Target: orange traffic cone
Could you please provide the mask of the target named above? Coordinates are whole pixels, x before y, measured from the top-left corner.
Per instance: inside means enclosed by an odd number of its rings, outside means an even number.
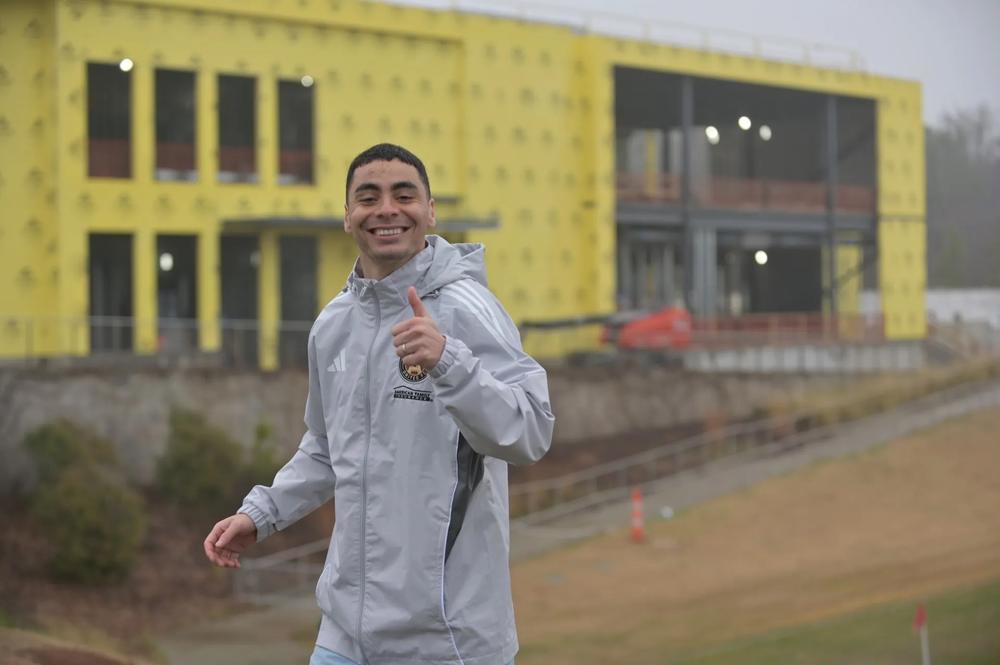
[[[633,542],[638,543],[643,542],[645,538],[644,529],[644,521],[642,492],[640,488],[635,488],[632,492],[631,532],[631,538]]]

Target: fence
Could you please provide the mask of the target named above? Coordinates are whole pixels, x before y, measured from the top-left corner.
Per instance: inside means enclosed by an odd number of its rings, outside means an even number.
[[[691,186],[695,204],[711,208],[751,210],[777,210],[821,214],[827,211],[827,187],[825,183],[772,180],[713,176],[700,179]],[[669,173],[619,172],[616,176],[616,192],[618,201],[629,203],[681,203],[681,176]],[[840,184],[836,189],[836,210],[846,213],[872,214],[875,210],[875,191],[873,187]]]
[[[764,35],[717,27],[704,27],[673,21],[652,19],[648,16],[630,16],[609,11],[596,11],[521,0],[492,1],[487,4],[476,0],[438,0],[430,3],[424,1],[419,4],[468,13],[494,16],[566,26],[581,31],[703,50],[709,50],[797,63],[861,71],[865,66],[862,56],[856,51],[837,46],[771,35]],[[414,2],[396,0],[393,4],[408,5]]]
[[[550,478],[512,484],[508,492],[513,527],[523,530],[541,526],[571,540],[594,533],[594,529],[550,527],[554,521],[626,499],[632,488],[661,482],[681,472],[702,469],[716,461],[741,459],[742,455],[766,451],[768,455],[809,445],[817,445],[846,424],[881,419],[879,436],[897,437],[970,412],[1000,405],[1000,359],[995,358],[988,363],[980,362],[914,377],[904,377],[872,393],[849,393],[840,404],[784,413],[779,412],[747,422],[726,424],[708,422],[703,431],[614,461]],[[300,595],[306,587],[313,585],[323,569],[318,556],[326,551],[329,542],[325,539],[256,559],[244,559],[234,579],[234,592],[244,600],[267,604]],[[904,406],[907,418],[894,418],[886,428],[884,415]]]
[[[683,310],[673,310],[673,315],[665,311],[651,315],[642,312],[525,322],[520,327],[526,349],[537,358],[551,362],[565,358],[571,362],[590,363],[606,361],[609,354],[624,352],[655,354],[664,361],[703,371],[816,371],[843,372],[905,370],[919,369],[926,364],[921,343],[890,343],[885,340],[882,315],[842,315],[834,317],[817,313],[785,314],[754,314],[731,317],[688,317]]]
[[[196,319],[162,318],[143,327],[135,317],[119,316],[97,316],[73,318],[0,316],[0,356],[18,362],[30,362],[43,359],[78,356],[88,356],[91,362],[123,360],[134,356],[155,357],[161,362],[190,361],[242,369],[259,367],[263,325],[257,320],[235,319],[221,319],[214,323],[219,336],[219,348],[210,350],[202,350],[203,324]],[[276,323],[266,342],[275,346],[279,366],[285,368],[304,368],[307,363],[306,348],[312,321],[282,321]],[[156,336],[147,349],[139,350],[138,331],[144,327]]]
[[[754,314],[735,317],[706,317],[683,320],[684,330],[654,324],[631,332],[628,325],[644,313],[522,322],[521,335],[528,353],[547,362],[605,363],[622,351],[655,353],[659,362],[670,362],[698,371],[785,372],[830,372],[905,371],[922,368],[932,361],[923,343],[887,343],[881,315],[825,316],[821,314]],[[235,368],[258,368],[264,343],[276,355],[279,368],[304,368],[311,321],[282,321],[267,329],[256,319],[221,319],[213,323],[219,340],[217,349],[205,350],[202,343],[206,332],[198,320],[164,318],[144,327],[132,316],[97,316],[73,318],[0,316],[0,356],[20,361],[66,356],[90,356],[93,361],[122,359],[133,355],[158,357],[161,362],[189,361]],[[987,326],[967,324],[938,324],[930,326],[929,339],[934,357],[976,355],[1000,350],[1000,332]],[[143,327],[155,338],[141,346],[137,337]]]

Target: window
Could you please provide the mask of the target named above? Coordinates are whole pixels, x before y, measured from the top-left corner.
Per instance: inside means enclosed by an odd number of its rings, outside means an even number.
[[[88,256],[90,344],[92,352],[128,351],[132,349],[133,328],[132,249],[132,236],[125,234],[90,234]]]
[[[218,79],[218,108],[219,170],[218,177],[220,182],[257,182],[255,144],[256,108],[255,92],[256,80],[250,77],[220,75]]]
[[[155,176],[157,180],[179,180],[192,181],[197,179],[195,152],[195,76],[193,72],[158,69],[155,73],[155,113],[156,139]]]
[[[197,349],[197,237],[192,235],[158,235],[156,239],[158,276],[157,285],[158,332],[160,350],[172,353],[180,353]]]
[[[617,195],[622,202],[638,202],[679,203],[681,198],[682,147],[681,104],[681,76],[620,67],[614,69],[615,100]]]
[[[88,148],[88,176],[93,177],[131,178],[131,143],[130,100],[131,80],[130,75],[131,61],[124,59],[120,65],[88,63],[87,70]]]
[[[280,361],[282,367],[305,367],[307,363],[306,350],[310,328],[317,312],[318,293],[317,284],[317,274],[318,266],[316,240],[310,236],[281,236],[280,241],[280,296],[281,300]]]
[[[225,362],[230,366],[253,367],[257,366],[258,350],[258,280],[259,244],[257,236],[231,236],[223,235],[220,239],[220,275],[222,327],[222,349]]]
[[[876,206],[876,113],[874,101],[869,99],[838,97],[836,101],[837,132],[838,184],[836,198],[837,209],[841,212],[874,214]]]
[[[313,152],[313,88],[311,79],[304,77],[302,81],[282,81],[278,82],[279,116],[279,160],[278,181],[282,184],[307,184],[313,182],[314,157]]]
[[[694,132],[692,136],[692,154],[705,154],[705,169],[692,169],[691,178],[694,202],[705,208],[743,209],[774,209],[811,214],[823,213],[827,207],[825,128],[826,97],[820,94],[788,89],[709,79],[695,78],[693,82],[694,108]]]

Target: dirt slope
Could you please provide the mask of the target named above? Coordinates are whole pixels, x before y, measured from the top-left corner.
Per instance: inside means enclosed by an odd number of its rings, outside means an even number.
[[[1000,410],[964,418],[870,451],[765,482],[746,491],[698,506],[674,519],[650,525],[648,543],[633,546],[622,532],[520,564],[514,568],[515,599],[522,646],[518,665],[610,663],[663,663],[671,654],[771,629],[844,613],[881,602],[914,598],[963,585],[1000,578]]]

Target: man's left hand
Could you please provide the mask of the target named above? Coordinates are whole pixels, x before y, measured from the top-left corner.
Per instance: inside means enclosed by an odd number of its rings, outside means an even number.
[[[396,354],[401,358],[406,368],[419,367],[415,374],[433,369],[441,359],[445,345],[445,338],[439,330],[434,320],[420,299],[415,288],[411,286],[407,291],[407,298],[414,314],[413,318],[398,324],[391,329]]]

